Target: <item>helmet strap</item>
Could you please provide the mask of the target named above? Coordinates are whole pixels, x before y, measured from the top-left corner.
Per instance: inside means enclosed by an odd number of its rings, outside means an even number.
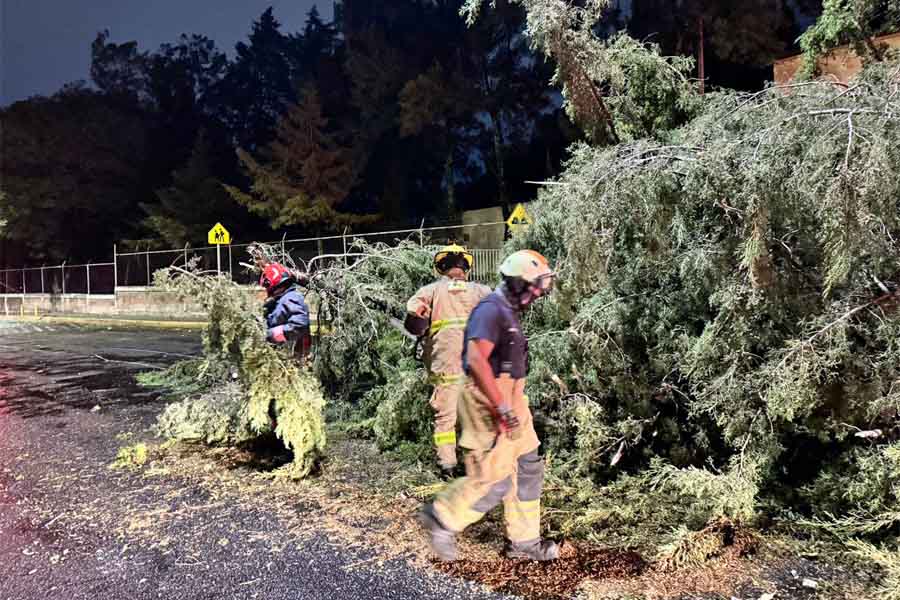
[[[517,311],[521,311],[529,305],[533,297],[529,284],[519,277],[503,277],[502,290],[505,296],[510,303]]]

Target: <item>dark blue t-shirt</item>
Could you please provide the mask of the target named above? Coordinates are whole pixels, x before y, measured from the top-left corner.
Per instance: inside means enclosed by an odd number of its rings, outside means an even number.
[[[483,299],[470,314],[465,329],[463,351],[463,368],[468,375],[469,369],[467,358],[468,342],[472,340],[486,340],[494,343],[494,348],[488,360],[495,377],[507,372],[513,379],[523,379],[527,371],[527,342],[521,330],[518,316],[500,292],[496,291]]]

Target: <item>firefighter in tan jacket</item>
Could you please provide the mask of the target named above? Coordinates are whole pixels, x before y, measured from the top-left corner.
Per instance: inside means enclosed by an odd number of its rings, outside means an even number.
[[[423,287],[408,301],[405,328],[416,337],[424,337],[424,360],[429,372],[429,381],[434,387],[430,403],[435,413],[434,440],[439,465],[446,475],[451,475],[457,465],[456,442],[457,403],[465,378],[462,367],[463,333],[469,314],[479,302],[491,292],[489,287],[466,281],[473,264],[473,255],[460,246],[451,244],[441,249],[434,257],[434,269],[442,277],[437,281]]]
[[[544,463],[538,452],[539,442],[524,390],[528,361],[528,345],[520,324],[520,314],[539,298],[551,292],[555,277],[545,257],[531,250],[521,250],[507,257],[499,268],[504,282],[474,309],[466,325],[463,363],[468,377],[459,405],[462,434],[460,445],[465,451],[466,476],[456,480],[423,509],[420,519],[430,533],[432,549],[440,560],[457,559],[456,536],[502,501],[508,542],[506,553],[508,558],[544,561],[559,558],[557,543],[540,538],[540,518]]]

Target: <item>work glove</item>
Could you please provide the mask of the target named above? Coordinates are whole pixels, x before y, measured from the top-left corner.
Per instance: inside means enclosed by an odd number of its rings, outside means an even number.
[[[273,343],[285,343],[287,339],[284,329],[284,326],[277,326],[267,330],[267,341]]]
[[[505,434],[511,439],[516,439],[519,435],[519,429],[520,423],[518,418],[510,406],[505,403],[497,408],[497,425],[499,433]]]

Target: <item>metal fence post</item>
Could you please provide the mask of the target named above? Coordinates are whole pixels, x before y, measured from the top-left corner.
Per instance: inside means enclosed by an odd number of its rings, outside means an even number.
[[[22,274],[22,291],[23,297],[26,293],[26,271],[23,267]]]
[[[228,244],[228,254],[229,278],[233,280],[232,265],[232,251],[231,244]]]
[[[61,271],[62,291],[62,295],[65,296],[65,262],[67,261],[64,261],[61,266]]]
[[[286,234],[285,232],[281,241],[282,259],[282,263],[286,262],[285,244],[285,240]]]
[[[90,295],[90,263],[87,263],[86,267],[87,287],[87,295]]]
[[[41,282],[41,292],[42,296],[45,292],[44,273],[44,267],[43,264],[40,270]]]
[[[184,265],[185,269],[187,268],[188,260],[188,250],[187,252],[188,247],[188,243],[186,243],[184,249]]]
[[[114,281],[113,291],[114,299],[114,307],[118,308],[117,307],[117,252],[117,247],[114,243],[113,250],[113,259]]]
[[[151,284],[150,273],[150,260],[149,247],[148,250],[145,255],[146,255],[146,262],[147,280],[147,284],[148,288]]]

